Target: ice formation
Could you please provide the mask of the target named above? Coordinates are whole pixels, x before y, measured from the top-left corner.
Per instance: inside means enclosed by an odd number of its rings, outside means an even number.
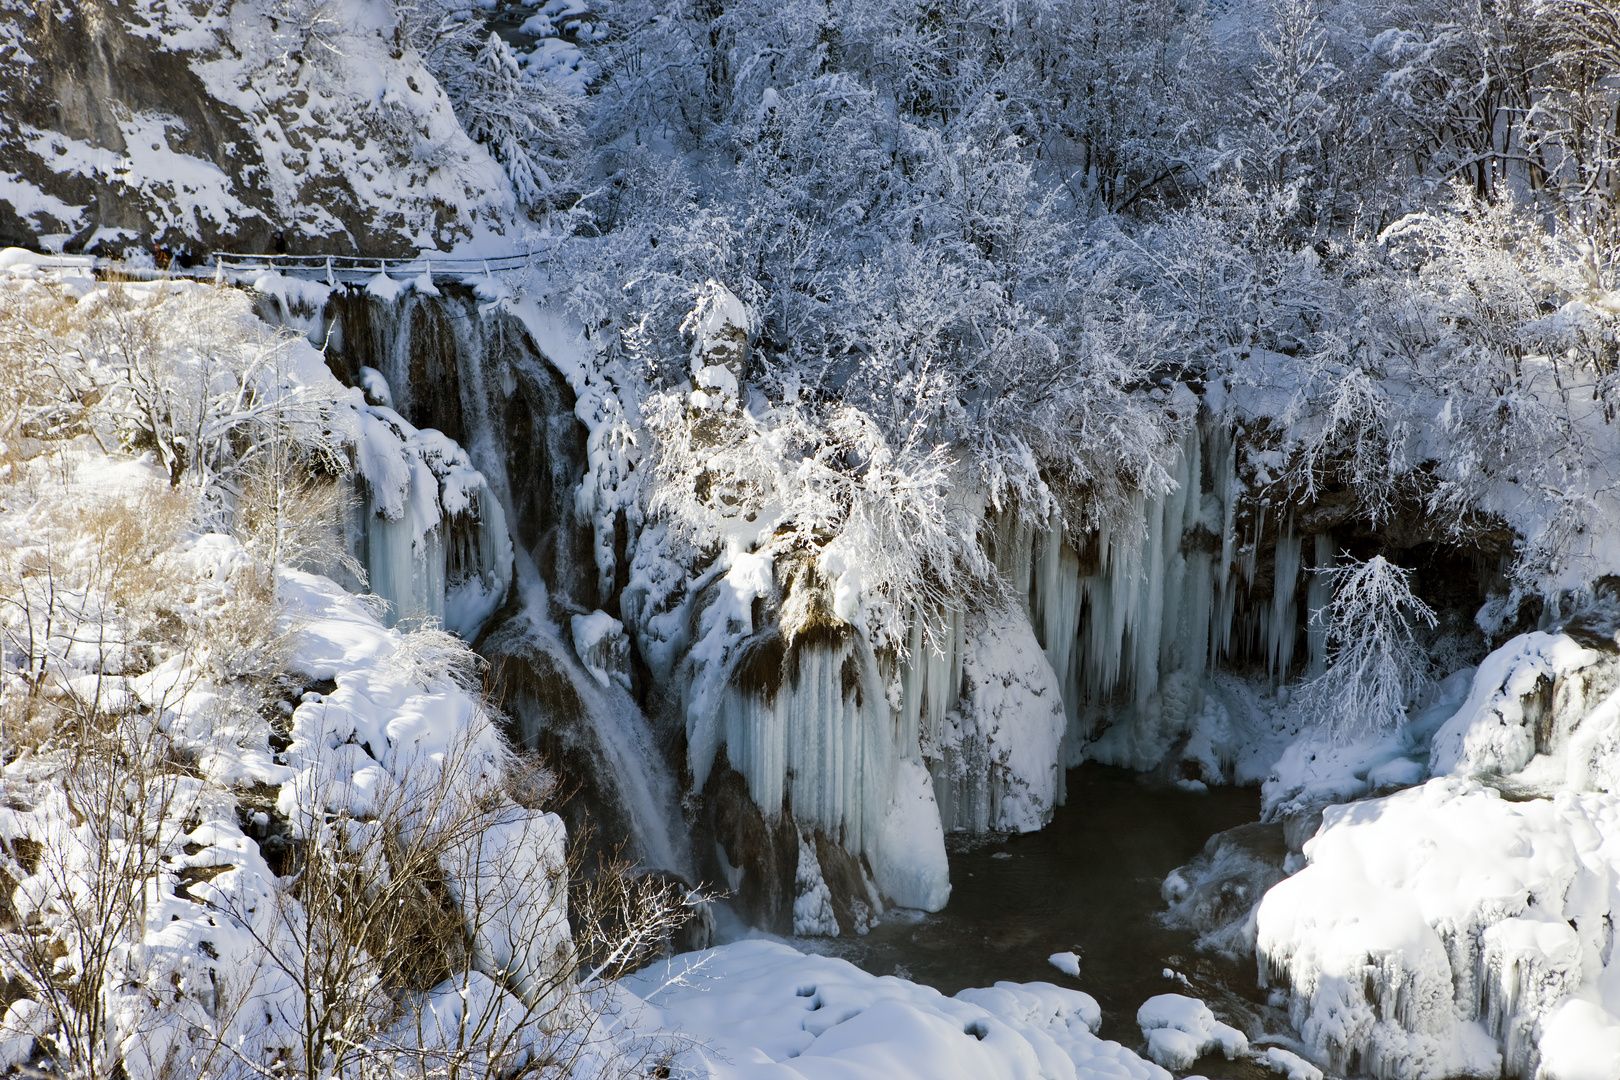
[[[1045,825],[1057,803],[1061,787],[1060,745],[1066,728],[1060,688],[1022,609],[1006,608],[996,611],[970,614],[962,623],[964,637],[952,646],[960,671],[946,685],[960,693],[945,697],[947,708],[940,716],[930,709],[923,713],[922,737],[943,824],[947,830],[1028,832]],[[901,679],[903,708],[913,701],[933,702],[928,690],[938,691],[941,682],[928,655],[905,666]],[[908,709],[902,714],[909,719],[916,715]]]
[[[573,615],[570,624],[575,652],[593,678],[604,687],[615,681],[628,690],[630,681],[626,670],[627,658],[627,646],[622,623],[599,609],[587,615]]]
[[[358,474],[364,479],[359,541],[372,593],[388,601],[388,624],[442,625],[471,641],[505,597],[514,575],[513,551],[504,512],[481,473],[472,467],[465,452],[439,431],[417,429],[386,405],[359,406]],[[386,386],[377,375],[372,391],[386,393]]]
[[[1101,1009],[1087,994],[1045,983],[999,983],[993,988],[964,990],[954,997],[892,976],[873,976],[840,959],[803,955],[780,943],[749,941],[661,961],[623,983],[632,995],[624,1011],[626,1026],[645,1035],[677,1033],[679,1050],[670,1064],[679,1074],[723,1080],[772,1077],[847,1080],[1107,1080],[1169,1080],[1169,1074],[1116,1043],[1096,1038]]]
[[[1284,877],[1285,849],[1284,831],[1278,825],[1255,823],[1241,826],[1211,836],[1199,856],[1171,872],[1161,884],[1161,894],[1169,909],[1160,917],[1169,925],[1185,927],[1199,932],[1197,947],[1236,959],[1252,955],[1255,942],[1254,909],[1266,891]]]
[[[1237,504],[1247,489],[1238,474],[1237,450],[1225,395],[1210,394],[1202,405],[1182,403],[1200,421],[1188,425],[1171,468],[1172,490],[1160,497],[1137,496],[1135,520],[1104,523],[1093,535],[1071,536],[1059,526],[1047,531],[999,529],[996,540],[996,563],[1017,594],[1026,598],[1036,635],[1058,680],[1067,720],[1063,758],[1066,766],[1088,758],[1141,769],[1155,767],[1178,742],[1186,747],[1183,757],[1200,765],[1201,782],[1230,782],[1243,734],[1215,719],[1230,706],[1209,680],[1223,661],[1257,660],[1280,682],[1292,668],[1300,628],[1331,596],[1323,570],[1334,564],[1334,544],[1327,533],[1312,536],[1309,567],[1291,519],[1275,532],[1272,588],[1255,596],[1259,538],[1267,529],[1264,508],[1252,520],[1240,517]],[[1325,660],[1325,642],[1307,630],[1307,665]]]
[[[838,936],[839,927],[833,906],[831,893],[823,877],[815,847],[810,837],[800,831],[796,879],[796,894],[793,907],[793,933],[797,936]]]
[[[1560,1078],[1611,1075],[1620,1063],[1620,967],[1611,957],[1610,924],[1620,909],[1620,800],[1608,795],[1568,793],[1514,804],[1474,781],[1442,777],[1395,795],[1326,809],[1320,831],[1304,848],[1309,865],[1268,892],[1257,912],[1261,983],[1286,989],[1291,1018],[1312,1058],[1332,1072],[1361,1072],[1387,1079],[1458,1075]]]

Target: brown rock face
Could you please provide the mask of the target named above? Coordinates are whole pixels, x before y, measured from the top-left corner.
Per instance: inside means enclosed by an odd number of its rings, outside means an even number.
[[[178,154],[216,165],[228,174],[250,175],[263,167],[246,115],[212,98],[183,53],[162,48],[153,23],[103,0],[90,0],[70,6],[13,6],[0,12],[4,35],[22,46],[33,62],[24,64],[15,50],[0,68],[0,91],[4,96],[4,118],[0,136],[0,161],[25,182],[80,213],[40,211],[24,197],[0,202],[0,243],[33,246],[39,233],[72,233],[69,248],[84,247],[99,230],[124,230],[130,239],[181,241],[185,235],[176,225],[161,226],[162,203],[173,200],[175,182],[144,184],[130,175],[131,142],[138,130],[147,138],[143,154]],[[275,214],[267,190],[230,183],[239,217],[205,223],[209,237],[230,236],[238,242],[268,242]],[[132,119],[146,114],[163,120],[137,126]],[[84,153],[89,147],[99,152],[100,162]]]

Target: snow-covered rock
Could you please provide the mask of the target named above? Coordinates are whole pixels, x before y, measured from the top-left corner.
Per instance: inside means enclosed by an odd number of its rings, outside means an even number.
[[[1436,778],[1420,788],[1325,810],[1322,828],[1304,848],[1309,865],[1268,892],[1256,913],[1262,983],[1287,989],[1290,1016],[1312,1058],[1332,1072],[1361,1071],[1382,1078],[1485,1076],[1582,1075],[1578,1064],[1614,1045],[1611,1033],[1620,1013],[1620,965],[1610,964],[1609,925],[1620,906],[1620,799],[1601,794],[1560,794],[1556,799],[1509,802],[1495,790],[1464,779]]]
[[[1066,724],[1060,686],[1023,610],[1013,607],[968,616],[961,658],[961,695],[935,739],[935,786],[946,828],[979,832],[989,830],[1029,832],[1041,828],[1051,817],[1060,788],[1059,750]]]
[[[1298,1055],[1281,1047],[1272,1046],[1254,1054],[1253,1060],[1289,1080],[1323,1080],[1323,1071]]]
[[[1540,790],[1613,790],[1620,776],[1620,655],[1564,633],[1535,632],[1513,638],[1481,662],[1467,700],[1435,735],[1429,766],[1434,775],[1514,777],[1520,786]]]
[[[1202,1001],[1179,994],[1163,994],[1149,999],[1138,1009],[1137,1022],[1146,1037],[1149,1057],[1165,1068],[1179,1071],[1187,1069],[1202,1055],[1218,1050],[1230,1061],[1248,1052],[1248,1040],[1242,1032],[1217,1020],[1212,1012]]]

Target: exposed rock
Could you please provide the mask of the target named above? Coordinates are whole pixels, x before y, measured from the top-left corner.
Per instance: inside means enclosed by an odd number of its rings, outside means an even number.
[[[308,0],[237,0],[221,7],[87,0],[73,5],[9,5],[0,10],[0,123],[0,244],[111,251],[159,242],[172,246],[267,251],[274,232],[284,231],[292,253],[356,253],[394,256],[450,244],[478,232],[509,232],[517,213],[502,169],[461,128],[443,91],[404,40],[396,9],[388,0],[364,0],[344,8],[342,18],[314,18]]]
[[[722,749],[700,797],[700,811],[693,841],[707,878],[726,891],[727,898],[745,921],[775,933],[788,934],[793,931],[793,890],[799,853],[798,829],[788,811],[769,821],[749,795],[746,779],[729,765]]]

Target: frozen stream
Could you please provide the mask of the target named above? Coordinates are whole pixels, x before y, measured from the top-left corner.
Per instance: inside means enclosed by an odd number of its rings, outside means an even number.
[[[1248,1030],[1248,1015],[1262,1011],[1253,962],[1235,963],[1194,953],[1192,932],[1165,928],[1157,917],[1164,907],[1159,891],[1164,876],[1199,853],[1210,834],[1259,819],[1259,792],[1252,788],[1217,788],[1201,794],[1155,783],[1131,771],[1088,763],[1068,773],[1069,800],[1044,831],[954,849],[949,855],[953,892],[947,908],[933,916],[895,911],[863,938],[793,942],[797,947],[841,956],[876,974],[901,974],[950,994],[968,986],[989,986],[998,980],[1047,981],[1080,988],[1097,998],[1105,1016],[1099,1034],[1134,1047],[1142,1041],[1134,1020],[1137,1006],[1153,995],[1175,991],[1201,997],[1225,1020]],[[1193,1071],[1212,1077],[1271,1076],[1249,1063],[1203,1058]],[[1079,983],[1047,963],[1048,955],[1070,949],[1082,956]],[[1193,989],[1162,974],[1167,967],[1187,976]],[[1267,1027],[1284,1025],[1280,1010]]]

